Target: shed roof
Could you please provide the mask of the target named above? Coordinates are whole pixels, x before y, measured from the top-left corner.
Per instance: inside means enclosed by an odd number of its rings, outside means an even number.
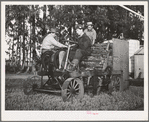
[[[135,55],[144,55],[144,47],[141,47],[141,48],[137,50],[134,54]]]
[[[107,42],[113,43],[113,40],[107,40],[102,43],[109,43]]]
[[[127,40],[126,38],[126,41],[131,42],[137,42],[135,41],[139,42],[139,40],[133,39],[129,39]],[[111,40],[106,40],[102,43],[109,43],[107,42],[113,43],[113,39]],[[115,37],[115,39],[116,39],[116,38]]]

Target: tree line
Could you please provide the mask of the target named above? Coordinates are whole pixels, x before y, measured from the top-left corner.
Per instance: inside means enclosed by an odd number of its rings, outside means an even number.
[[[144,25],[143,27],[144,22],[139,17],[120,7],[121,6],[113,5],[108,6],[102,5],[42,5],[44,6],[36,5],[5,5],[5,36],[8,38],[4,39],[9,47],[6,52],[9,56],[9,64],[13,67],[13,71],[16,72],[25,70],[25,72],[32,70],[31,65],[32,67],[33,57],[32,50],[42,43],[42,39],[46,33],[48,27],[53,28],[51,27],[56,27],[62,30],[62,26],[68,27],[69,34],[72,39],[75,40],[75,35],[74,30],[76,22],[84,25],[89,21],[93,22],[97,35],[96,43],[98,42],[100,43],[106,40],[112,39],[114,37],[118,37],[123,32],[124,38],[129,39],[127,38],[142,40],[144,29]],[[126,6],[133,10],[140,13],[142,15],[144,15],[144,6],[139,5],[135,6]]]

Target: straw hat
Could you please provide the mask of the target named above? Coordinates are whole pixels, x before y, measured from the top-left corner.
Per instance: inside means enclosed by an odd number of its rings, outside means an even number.
[[[87,26],[91,25],[92,27],[93,23],[91,22],[87,22]]]

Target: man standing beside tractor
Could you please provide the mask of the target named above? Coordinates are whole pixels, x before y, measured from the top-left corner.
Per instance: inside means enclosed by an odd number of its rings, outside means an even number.
[[[92,43],[93,46],[95,44],[96,36],[96,32],[93,27],[93,23],[91,22],[87,22],[87,29],[84,30],[84,33],[91,39]]]

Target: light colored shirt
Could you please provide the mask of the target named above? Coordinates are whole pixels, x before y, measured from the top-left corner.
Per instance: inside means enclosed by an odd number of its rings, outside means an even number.
[[[48,34],[43,40],[42,45],[42,49],[47,49],[51,50],[52,49],[56,46],[59,47],[63,47],[61,48],[66,47],[68,47],[64,45],[54,39],[54,37],[50,34]]]
[[[86,29],[85,28],[84,33],[86,33],[86,34],[91,40],[93,44],[96,38],[96,31],[94,29],[90,30]]]

